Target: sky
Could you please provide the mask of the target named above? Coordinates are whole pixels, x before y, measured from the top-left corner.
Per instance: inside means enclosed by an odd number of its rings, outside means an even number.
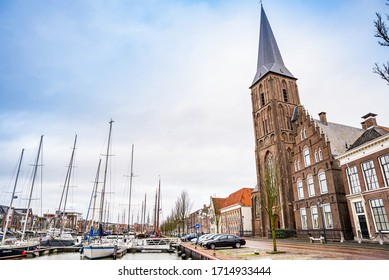
[[[109,121],[113,119],[110,173],[107,188],[111,222],[124,222],[128,207],[128,178],[132,143],[134,147],[134,177],[132,193],[132,211],[135,220],[146,193],[148,210],[151,214],[160,175],[162,198],[162,220],[169,215],[180,193],[187,190],[194,211],[209,203],[210,196],[224,197],[243,187],[256,187],[254,136],[249,86],[256,72],[259,33],[260,5],[256,0],[242,0],[110,1],[49,1],[0,1],[0,204],[9,204],[16,166],[22,148],[25,153],[15,207],[25,207],[31,182],[29,176],[37,152],[40,136],[44,134],[42,167],[33,192],[34,213],[52,213],[58,206],[75,134],[79,137],[75,154],[75,164],[67,209],[86,215],[99,160],[106,151]],[[263,5],[287,68],[297,79],[301,102],[314,118],[321,111],[327,112],[328,121],[359,127],[363,115],[370,112],[376,113],[379,125],[389,126],[389,86],[371,71],[377,61],[380,65],[388,60],[388,49],[379,45],[374,35],[375,12],[389,13],[389,9],[383,0],[310,1],[306,0],[263,0]]]

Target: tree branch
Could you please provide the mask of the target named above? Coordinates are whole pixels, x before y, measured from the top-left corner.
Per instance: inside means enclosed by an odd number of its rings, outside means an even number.
[[[389,84],[389,62],[386,62],[388,63],[382,65],[383,68],[382,68],[377,64],[379,63],[375,63],[375,67],[373,68],[373,72],[377,74],[384,80]]]
[[[378,13],[376,13],[377,17],[377,20],[375,21],[374,22],[376,29],[376,33],[374,36],[383,40],[384,41],[378,41],[378,43],[382,46],[389,46],[389,42],[388,29],[385,22],[382,19],[381,15]]]

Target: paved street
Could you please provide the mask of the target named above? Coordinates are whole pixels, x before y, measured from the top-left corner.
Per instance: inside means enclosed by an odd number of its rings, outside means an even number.
[[[250,259],[297,260],[389,260],[389,244],[384,245],[365,243],[358,244],[357,242],[349,241],[343,243],[337,242],[330,242],[326,244],[315,243],[311,243],[307,240],[293,240],[289,239],[285,240],[281,239],[277,239],[277,250],[281,253],[273,254],[269,254],[272,250],[272,240],[263,238],[257,239],[248,238],[246,245],[239,249],[225,248],[218,248],[214,251],[197,247],[198,250],[210,255],[214,253],[217,258],[226,260],[237,259],[241,260]],[[189,245],[187,241],[184,245]]]

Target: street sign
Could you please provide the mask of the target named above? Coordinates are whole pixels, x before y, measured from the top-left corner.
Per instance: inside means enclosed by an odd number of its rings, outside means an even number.
[[[195,226],[195,228],[199,229],[200,228],[200,224],[196,223]]]

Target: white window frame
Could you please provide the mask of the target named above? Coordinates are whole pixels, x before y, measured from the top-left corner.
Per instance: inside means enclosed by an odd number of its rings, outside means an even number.
[[[381,169],[382,174],[384,181],[386,187],[389,187],[389,154],[387,154],[380,157],[379,156],[379,161]]]
[[[296,185],[297,185],[297,189],[298,197],[299,200],[304,199],[304,194],[303,183],[301,179],[298,179]]]
[[[321,195],[322,194],[328,193],[328,186],[326,177],[325,172],[326,171],[321,170],[320,172],[319,170],[318,177],[320,188]],[[323,179],[322,175],[323,177],[324,175],[324,181]]]
[[[300,212],[301,224],[301,228],[304,230],[308,229],[307,217],[306,210],[305,208],[300,208]]]
[[[330,204],[324,204],[323,207],[323,213],[325,225],[326,229],[333,229],[334,227],[332,215],[331,210]]]
[[[377,176],[376,171],[373,160],[369,160],[364,162],[361,164],[362,171],[364,178],[367,190],[374,190],[379,188],[378,180]]]
[[[310,154],[309,147],[305,146],[303,150],[304,166],[307,167],[311,165]]]
[[[313,177],[311,174],[308,174],[307,177],[307,181],[308,191],[309,197],[314,197],[315,195],[315,187]]]
[[[360,185],[358,173],[357,166],[353,165],[355,166],[350,166],[347,168],[346,169],[346,174],[348,182],[350,193],[351,194],[356,194],[361,193],[361,185]]]
[[[372,199],[369,201],[372,215],[376,231],[389,232],[389,223],[386,211],[383,202],[383,200],[379,198],[375,199]],[[378,217],[378,222],[377,220]]]
[[[318,153],[319,155],[319,159],[320,161],[323,160],[322,151],[319,147]]]
[[[312,206],[310,207],[311,211],[312,225],[313,229],[319,229],[319,218],[318,207],[316,206]]]

